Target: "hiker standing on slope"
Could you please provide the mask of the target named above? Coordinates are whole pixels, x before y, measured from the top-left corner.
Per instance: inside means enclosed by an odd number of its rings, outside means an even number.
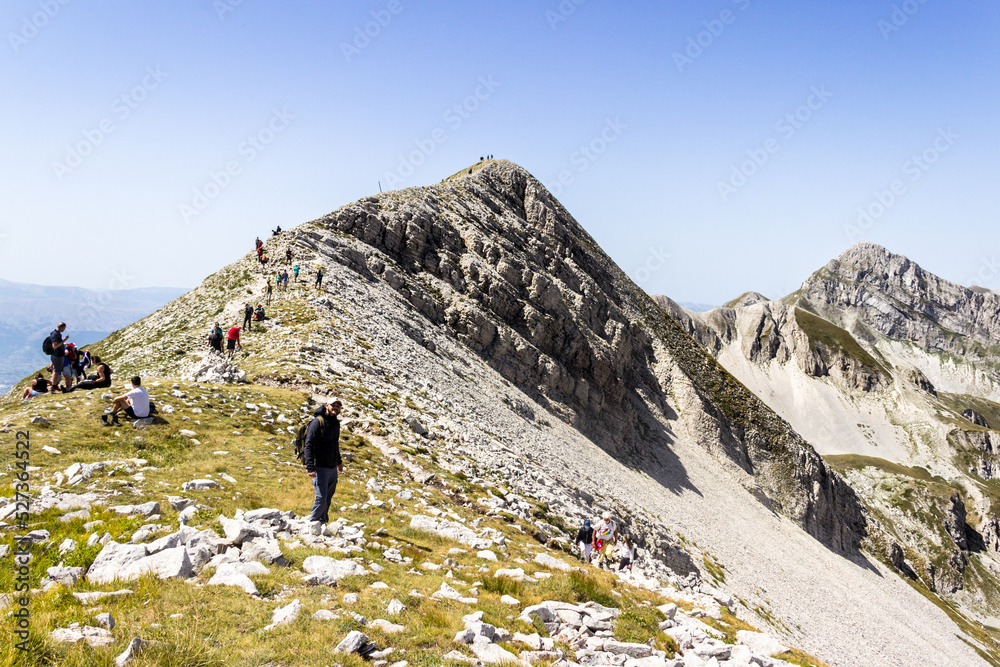
[[[269,277],[267,282],[266,293],[266,305],[270,306],[272,291],[272,285]]]
[[[61,335],[66,329],[66,323],[60,322],[56,329],[52,331],[43,346],[49,354],[52,367],[52,378],[50,391],[54,392],[58,391],[60,379],[63,374],[63,369],[65,358],[65,340],[69,337]]]
[[[223,337],[223,332],[218,322],[215,322],[213,327],[210,332],[208,339],[209,347],[216,352],[222,353],[221,345]]]
[[[594,532],[594,548],[597,553],[597,560],[596,564],[599,568],[606,562],[610,565],[613,561],[614,546],[617,539],[618,528],[616,522],[612,520],[610,512],[605,511],[602,516],[602,520],[596,526]]]
[[[245,303],[244,314],[243,329],[247,331],[251,331],[252,327],[253,309],[250,303]]]
[[[234,326],[228,331],[227,340],[227,350],[228,358],[231,359],[237,347],[240,343],[240,327]]]
[[[580,556],[582,561],[588,563],[590,562],[594,533],[591,522],[589,519],[584,521],[583,525],[579,530],[576,536],[575,543],[580,550]]]
[[[317,269],[315,285],[318,289],[322,289],[322,282],[324,274],[321,267]]]
[[[304,443],[303,458],[307,473],[313,480],[315,495],[314,502],[309,521],[319,521],[325,524],[329,521],[329,508],[337,483],[339,474],[343,472],[343,465],[339,447],[340,423],[337,417],[343,407],[339,400],[317,408],[307,430]]]

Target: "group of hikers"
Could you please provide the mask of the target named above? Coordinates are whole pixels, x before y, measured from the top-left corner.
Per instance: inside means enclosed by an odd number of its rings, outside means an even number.
[[[276,270],[273,276],[274,284],[279,291],[287,291],[289,282],[289,268],[294,282],[299,282],[300,267],[294,261],[292,248],[285,248],[285,263],[287,267],[280,270]],[[265,251],[263,242],[258,236],[255,240],[255,251],[257,255],[258,262],[261,266],[261,275],[267,275],[267,265],[271,261]],[[314,285],[318,288],[322,288],[323,270],[319,267],[316,272]],[[269,306],[272,292],[272,277],[268,277],[266,292],[266,301]],[[276,237],[280,235],[282,230],[279,225],[271,234]]]
[[[49,380],[39,371],[22,393],[22,400],[28,400],[44,393],[65,393],[80,389],[85,390],[110,387],[112,370],[96,355],[91,355],[89,351],[77,348],[74,343],[68,342],[67,325],[61,322],[43,341],[43,351],[49,358],[50,362],[46,369],[52,375]]]
[[[36,375],[22,393],[22,400],[32,399],[43,393],[67,393],[79,390],[91,390],[111,387],[113,370],[99,356],[90,354],[87,350],[78,349],[74,343],[68,342],[67,325],[62,321],[43,341],[43,351],[51,360],[47,368],[52,374],[51,380],[45,378],[41,372]],[[108,414],[102,415],[102,422],[107,426],[118,425],[117,415],[122,412],[132,419],[142,419],[151,415],[151,403],[138,375],[131,379],[132,390],[114,399]]]
[[[225,336],[227,343],[225,355],[229,358],[241,347],[240,338],[241,327],[237,326],[231,327],[225,334],[219,323],[215,322],[208,336],[208,344],[211,350],[217,352],[221,355],[224,354],[222,348],[222,341]],[[248,303],[246,306],[247,317],[251,317],[254,311]],[[260,318],[263,319],[263,308],[258,304],[260,311]]]
[[[617,544],[617,553],[620,559],[617,567],[618,571],[630,570],[637,559],[637,548],[632,542],[630,538],[626,536],[619,542],[619,531],[617,523],[612,519],[610,512],[604,512],[599,522],[594,526],[590,520],[586,520],[578,532],[573,544],[579,549],[579,558],[585,562],[593,562],[598,567],[613,567]]]

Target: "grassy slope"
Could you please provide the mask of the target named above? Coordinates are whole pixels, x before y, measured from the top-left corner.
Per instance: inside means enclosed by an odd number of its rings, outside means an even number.
[[[452,640],[470,606],[407,595],[414,588],[427,596],[444,582],[446,569],[423,573],[382,560],[381,550],[369,544],[362,556],[387,568],[378,575],[345,579],[338,588],[304,586],[300,581],[302,560],[313,554],[336,555],[316,549],[282,547],[291,568],[271,567],[272,574],[254,577],[262,596],[258,600],[232,587],[202,587],[212,572],[202,572],[197,585],[148,578],[123,584],[94,586],[82,581],[73,591],[131,589],[134,594],[84,607],[62,586],[32,596],[32,651],[27,661],[5,641],[0,649],[0,665],[25,664],[108,665],[134,635],[165,643],[143,654],[137,665],[196,665],[323,664],[330,661],[332,648],[349,630],[359,628],[348,613],[354,610],[368,618],[384,618],[388,600],[399,597],[408,609],[392,621],[404,624],[408,631],[391,637],[371,628],[362,629],[381,647],[392,646],[412,665],[442,665],[440,655],[459,647]],[[212,508],[199,513],[195,526],[219,528],[216,517],[221,513],[231,517],[237,508],[275,507],[305,513],[311,505],[311,487],[300,466],[293,462],[285,435],[246,409],[245,403],[265,404],[295,420],[307,397],[302,393],[253,385],[196,387],[182,382],[185,401],[170,396],[170,381],[149,387],[154,401],[177,408],[167,421],[144,431],[102,427],[98,419],[106,404],[99,392],[41,397],[27,404],[7,398],[0,405],[0,421],[23,429],[34,414],[47,417],[50,427],[31,427],[33,489],[37,489],[72,463],[142,457],[148,467],[100,473],[90,480],[94,489],[111,493],[110,505],[158,501],[163,509],[162,526],[176,525],[176,515],[164,498],[168,494],[184,495]],[[487,517],[474,501],[484,490],[444,471],[434,470],[446,485],[425,488],[405,479],[404,472],[358,435],[345,433],[342,445],[350,460],[335,497],[336,515],[348,523],[365,522],[367,539],[395,546],[415,563],[453,558],[455,578],[446,580],[463,592],[476,583],[485,620],[513,631],[534,632],[534,628],[514,619],[517,611],[499,602],[501,594],[515,595],[524,606],[548,599],[574,601],[595,600],[620,607],[626,612],[615,631],[620,639],[670,645],[669,638],[657,629],[659,596],[630,588],[603,571],[556,576],[536,583],[517,583],[490,576],[497,567],[522,567],[529,573],[542,569],[530,562],[539,547],[529,536],[532,527],[498,517]],[[459,544],[408,528],[408,517],[389,507],[383,510],[359,508],[369,497],[364,483],[371,477],[411,489],[432,504],[503,531],[509,538],[509,552],[485,571],[474,553],[448,554]],[[48,546],[36,548],[30,574],[36,585],[46,569],[62,560],[67,566],[90,564],[100,547],[87,547],[82,518],[63,524],[51,510],[31,518],[31,528],[45,528],[52,533]],[[116,617],[115,644],[102,650],[56,644],[47,638],[51,630],[75,622],[86,623],[103,610]],[[149,519],[120,517],[97,506],[90,517],[106,522],[95,530],[122,542]],[[301,601],[304,611],[294,624],[265,634],[273,610],[295,598]],[[180,492],[181,482],[210,475],[222,483],[222,490]],[[53,547],[69,537],[81,545],[63,559]],[[342,617],[333,621],[314,621],[312,612],[329,608]],[[0,568],[0,590],[12,590],[12,567]],[[729,614],[718,625],[731,633],[744,626]],[[349,608],[341,602],[344,592],[361,592],[361,601]],[[200,445],[176,434],[181,427],[196,431]],[[11,619],[0,620],[0,634],[11,637]],[[343,665],[364,665],[359,657],[336,657]],[[42,444],[62,450],[60,456],[41,452]],[[411,502],[398,502],[413,514],[423,511]],[[432,453],[416,454],[433,470]],[[387,583],[389,590],[368,588],[376,580]],[[7,530],[0,542],[13,546],[12,533]],[[235,477],[236,485],[220,480],[221,472]],[[377,496],[386,501],[396,493],[388,489]],[[807,657],[800,664],[822,664]]]

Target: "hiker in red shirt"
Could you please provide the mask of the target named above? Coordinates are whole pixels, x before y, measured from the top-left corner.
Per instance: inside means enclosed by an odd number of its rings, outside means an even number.
[[[234,326],[228,331],[227,350],[228,358],[231,358],[234,353],[236,346],[240,344],[240,326]]]

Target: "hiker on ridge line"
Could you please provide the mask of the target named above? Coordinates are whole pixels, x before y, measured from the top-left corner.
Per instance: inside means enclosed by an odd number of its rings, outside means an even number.
[[[340,424],[338,416],[342,408],[340,400],[321,406],[315,410],[313,419],[309,424],[304,441],[303,460],[307,473],[313,480],[315,496],[309,521],[319,521],[325,524],[329,522],[329,507],[336,489],[339,474],[343,472],[343,464],[339,448]]]

